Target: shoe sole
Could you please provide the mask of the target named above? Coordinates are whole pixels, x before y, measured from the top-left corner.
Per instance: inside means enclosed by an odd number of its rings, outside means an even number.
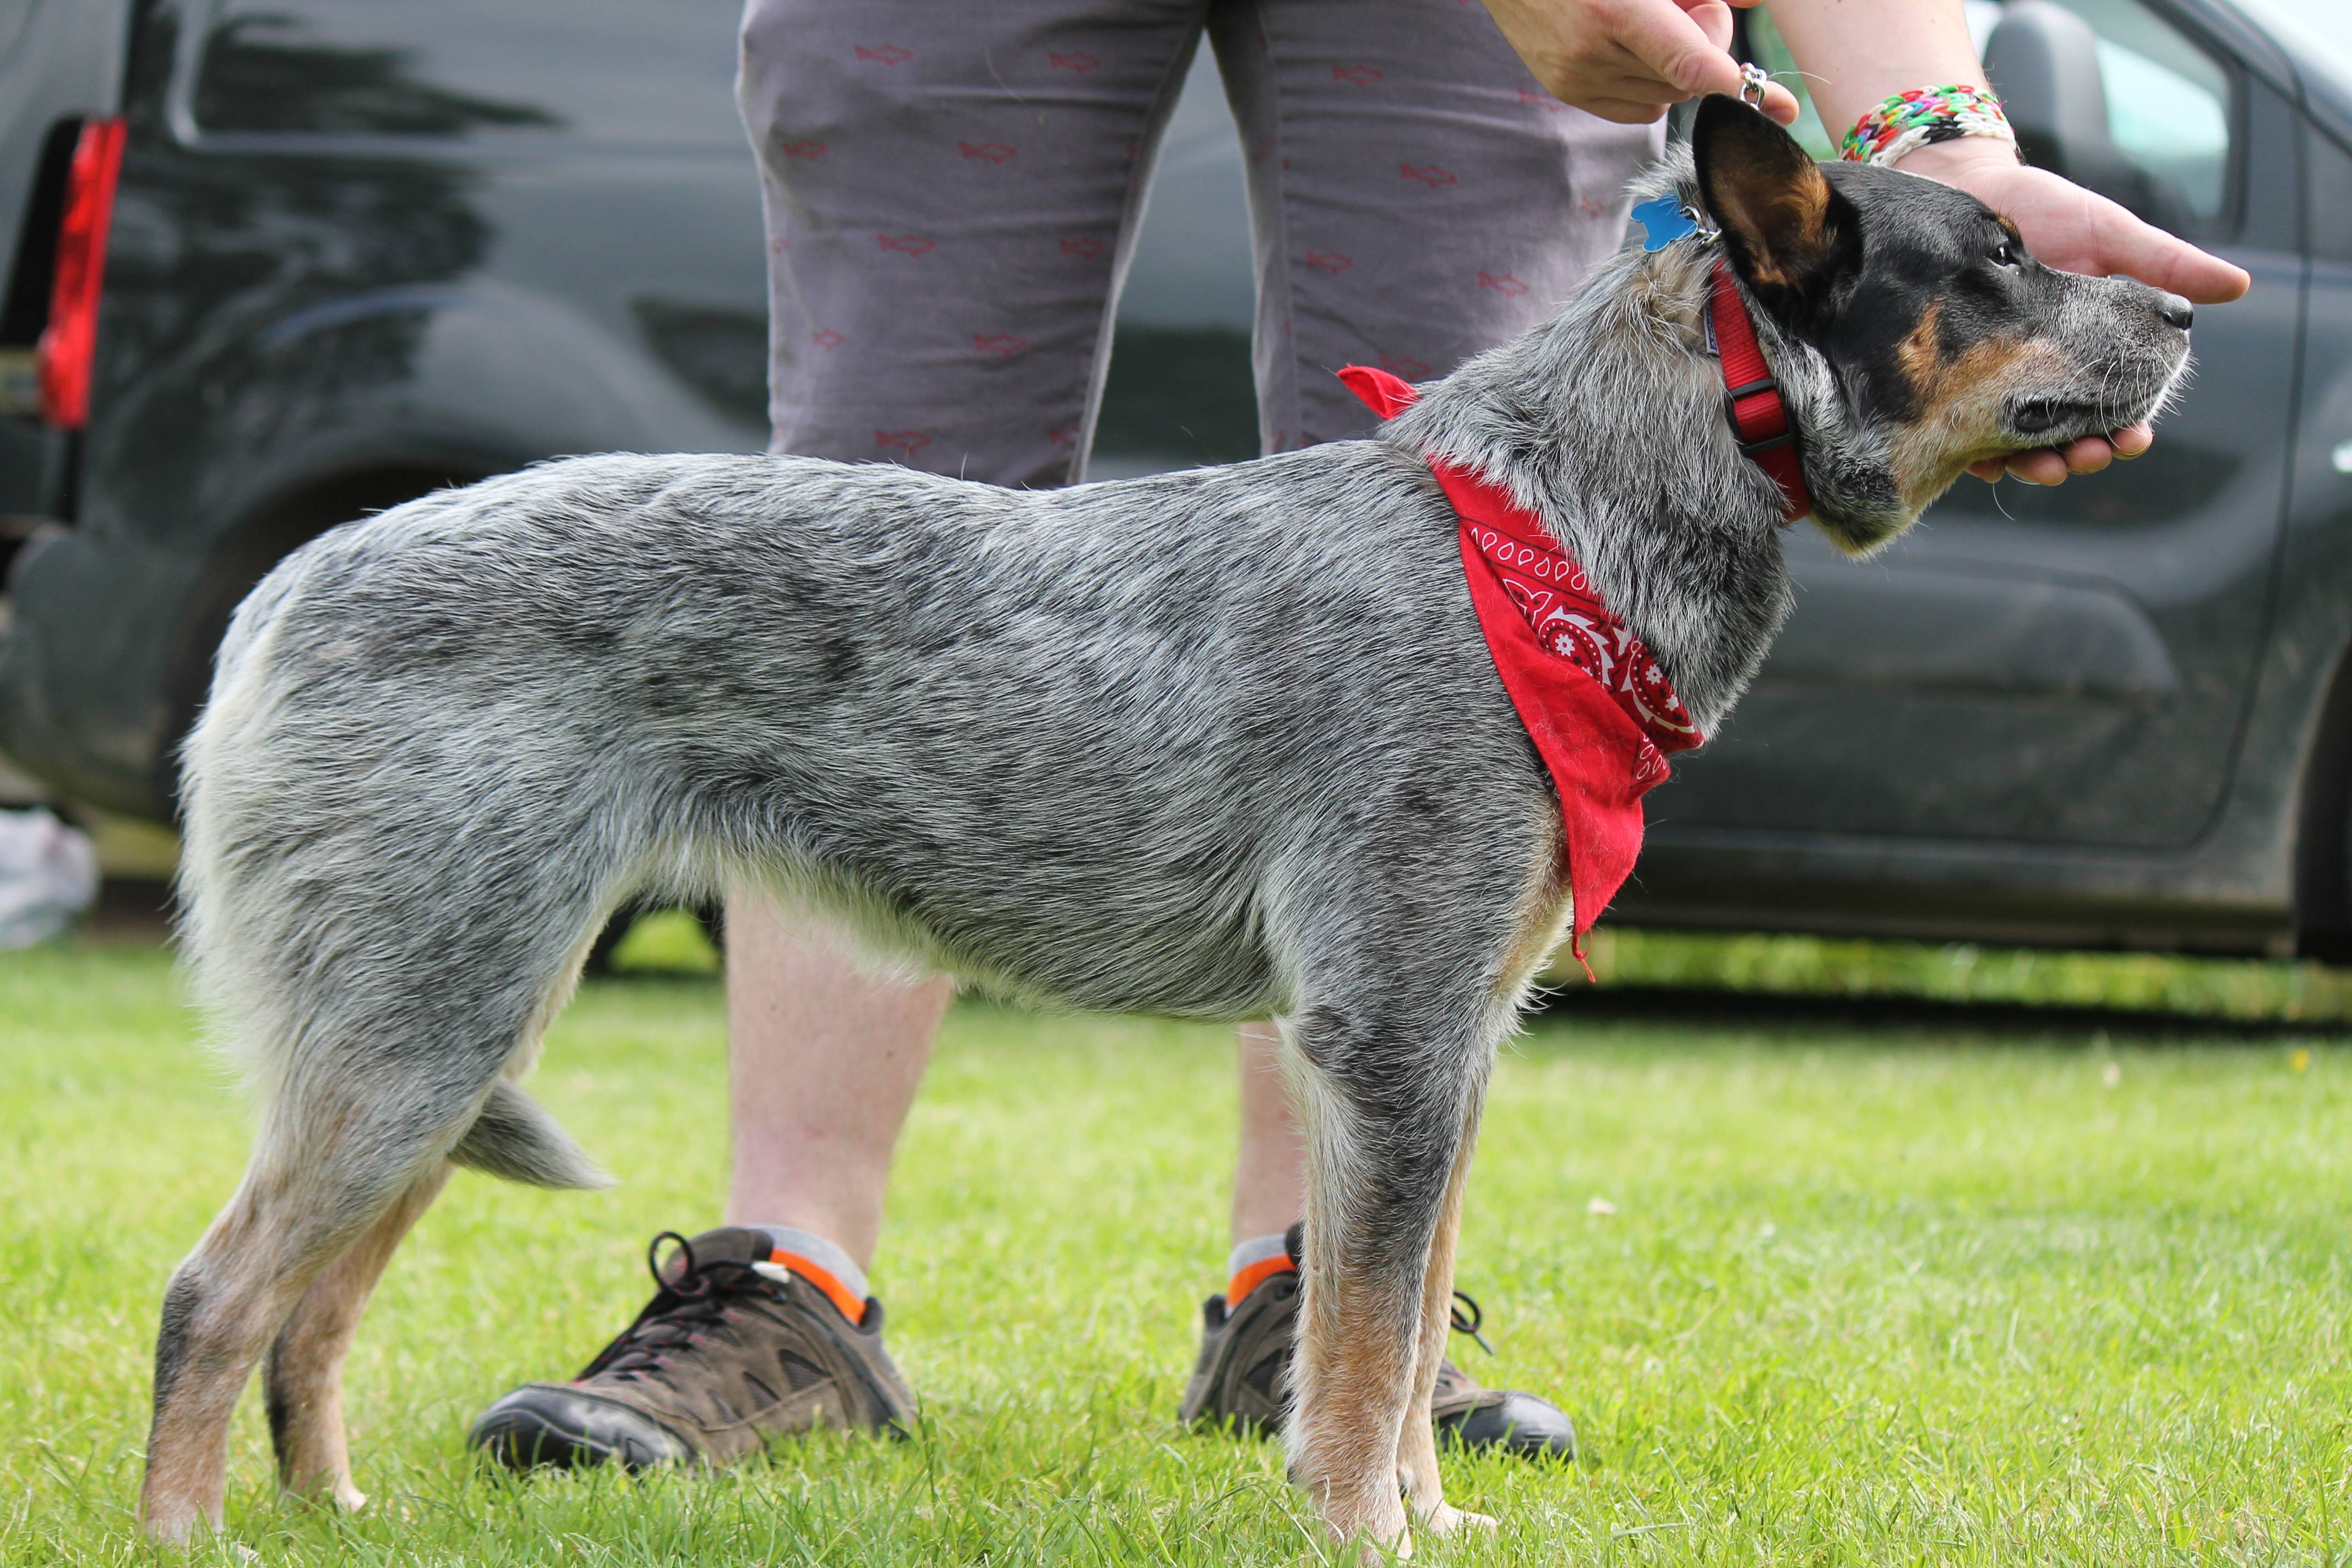
[[[692,1458],[660,1452],[632,1436],[601,1437],[567,1420],[561,1411],[528,1400],[513,1402],[485,1415],[468,1435],[468,1444],[517,1472],[543,1468],[570,1469],[615,1462],[633,1474],[667,1464],[692,1463]]]

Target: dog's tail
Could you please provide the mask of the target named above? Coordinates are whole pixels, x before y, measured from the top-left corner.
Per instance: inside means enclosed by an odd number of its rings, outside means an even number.
[[[590,1190],[613,1186],[614,1180],[542,1110],[511,1081],[501,1078],[494,1085],[481,1111],[448,1155],[454,1163],[504,1179],[546,1188]]]

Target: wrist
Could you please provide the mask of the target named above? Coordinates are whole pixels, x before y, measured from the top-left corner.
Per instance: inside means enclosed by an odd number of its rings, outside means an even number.
[[[1920,146],[1896,161],[1892,167],[1965,188],[1976,175],[2016,169],[2021,160],[2014,144],[1989,137],[1963,137]]]

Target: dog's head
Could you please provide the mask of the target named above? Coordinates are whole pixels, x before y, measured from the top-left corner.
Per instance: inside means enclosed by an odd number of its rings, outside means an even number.
[[[1797,423],[1816,522],[1840,549],[1859,556],[1894,539],[1972,462],[2100,434],[2155,415],[2188,363],[2189,302],[2135,281],[2060,272],[2033,259],[2014,226],[1965,192],[1923,178],[1856,163],[1819,164],[1776,123],[1737,100],[1714,96],[1699,104],[1692,136],[1696,195],[1721,230],[1724,250],[1782,347],[1775,366]]]

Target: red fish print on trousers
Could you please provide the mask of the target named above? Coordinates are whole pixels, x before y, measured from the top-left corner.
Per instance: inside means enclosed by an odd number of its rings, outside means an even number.
[[[1411,357],[1391,356],[1384,353],[1380,356],[1380,367],[1395,375],[1410,380],[1416,378],[1428,378],[1432,374],[1432,366]]]
[[[1027,346],[1026,339],[1009,333],[1000,333],[992,335],[973,334],[973,345],[978,350],[1008,357]]]
[[[932,444],[933,437],[913,429],[892,431],[876,429],[876,446],[880,447],[898,449],[912,454]]]
[[[1569,107],[1565,102],[1547,93],[1523,87],[1518,89],[1518,100],[1523,104],[1540,108],[1547,113],[1557,113],[1565,111]]]
[[[1076,425],[1050,427],[1046,432],[1046,437],[1050,445],[1064,447],[1076,447],[1080,430]]]
[[[1493,289],[1513,299],[1528,291],[1528,285],[1509,274],[1492,274],[1481,269],[1476,276],[1479,288]]]
[[[1352,258],[1336,251],[1310,251],[1306,256],[1306,265],[1335,276],[1353,266]]]
[[[1571,952],[1583,963],[1581,940],[1633,869],[1643,835],[1643,795],[1669,775],[1665,754],[1699,745],[1704,741],[1654,657],[1602,600],[1582,570],[1533,513],[1518,504],[1504,488],[1440,459],[1429,465],[1457,516],[1459,548],[1473,608],[1499,678],[1553,783],[1561,810],[1568,875],[1573,899]],[[1348,365],[1338,374],[1382,419],[1392,418],[1418,400],[1416,389],[1380,369]]]
[[[828,143],[821,141],[780,142],[776,144],[786,157],[814,161],[821,160],[828,150]]]
[[[1064,237],[1059,243],[1063,253],[1091,260],[1102,255],[1108,247],[1104,242],[1094,237]]]
[[[821,329],[811,333],[811,341],[814,345],[829,352],[839,347],[848,340],[845,334],[831,329]]]
[[[1101,62],[1099,57],[1086,51],[1063,52],[1048,50],[1047,58],[1049,68],[1063,69],[1083,74],[1097,68]]]
[[[992,164],[1001,164],[1016,155],[1017,149],[1012,146],[990,142],[976,144],[959,141],[958,145],[963,158],[983,160]]]
[[[1456,176],[1452,173],[1434,164],[1420,166],[1402,162],[1400,166],[1403,179],[1421,181],[1433,188],[1456,183]]]
[[[895,45],[868,46],[858,45],[855,47],[856,58],[862,61],[871,61],[893,67],[913,58],[913,51]]]
[[[936,242],[925,237],[910,234],[900,236],[877,235],[881,250],[897,251],[919,258],[936,248]]]
[[[1384,72],[1368,63],[1332,67],[1332,73],[1335,79],[1345,80],[1360,87],[1369,86],[1384,79]]]

